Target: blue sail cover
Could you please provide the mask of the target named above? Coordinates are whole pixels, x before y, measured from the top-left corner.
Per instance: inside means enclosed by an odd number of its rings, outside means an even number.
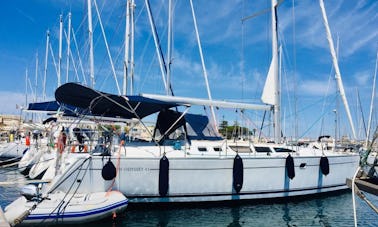
[[[167,102],[143,97],[141,96],[120,96],[98,91],[76,83],[66,83],[55,90],[55,97],[59,104],[64,106],[67,105],[80,108],[84,110],[88,110],[89,114],[97,116],[128,119],[135,118],[143,118],[154,113],[158,112],[163,109],[167,109],[180,105],[172,102]]]

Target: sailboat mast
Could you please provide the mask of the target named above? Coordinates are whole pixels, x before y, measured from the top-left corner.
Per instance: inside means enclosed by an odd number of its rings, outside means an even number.
[[[47,66],[48,58],[49,42],[50,34],[49,30],[47,30],[46,35],[46,45],[45,54],[44,71],[43,88],[43,98],[44,102],[46,98],[46,88],[47,72]]]
[[[36,53],[36,57],[35,72],[35,90],[34,97],[34,101],[37,101],[37,96],[38,80],[38,59],[39,61],[38,56],[38,52]]]
[[[130,42],[130,81],[130,94],[132,95],[134,94],[133,89],[134,91],[134,65],[135,67],[134,60],[134,45],[135,23],[134,15],[135,7],[135,1],[133,0],[131,0],[130,17],[130,33],[131,37]]]
[[[332,37],[328,22],[323,0],[319,0],[320,7],[322,12],[323,19],[323,23],[325,27],[327,35],[327,39],[329,44],[330,50],[332,56],[332,60],[336,75],[335,76],[340,94],[341,97],[346,111],[347,115],[352,131],[353,138],[356,139],[356,135],[355,130],[348,103],[345,93],[341,77],[341,75],[336,54]]]
[[[167,38],[168,36],[167,46],[167,83],[168,85],[166,91],[166,95],[170,95],[170,91],[169,89],[171,86],[171,48],[172,42],[171,44],[172,38],[172,0],[169,0],[168,7],[168,31]]]
[[[278,45],[277,24],[277,0],[272,0],[271,13],[272,11],[272,25],[271,23],[272,29],[272,67],[272,72],[274,76],[273,79],[274,93],[274,135],[275,143],[279,143],[281,140],[281,131],[280,110],[280,94],[278,66]]]
[[[129,54],[129,49],[130,31],[130,4],[131,4],[130,0],[127,0],[126,7],[126,16],[125,35],[125,43],[124,62],[124,69],[123,88],[123,95],[126,95],[127,93],[127,84],[128,70],[129,58],[128,60]]]
[[[25,108],[27,108],[28,102],[28,70],[26,67],[25,76]]]
[[[62,39],[63,23],[63,17],[61,13],[60,18],[60,23],[59,40],[59,45],[58,62],[58,88],[61,84],[61,69],[62,53]]]
[[[92,18],[92,5],[91,0],[89,0],[87,1],[88,9],[88,27],[89,43],[90,47],[89,54],[90,74],[91,83],[91,87],[94,88],[95,84],[94,73],[94,63],[93,44],[93,37]]]
[[[70,41],[71,37],[71,11],[68,15],[68,26],[67,43],[67,47],[66,58],[67,56],[66,63],[66,82],[68,82],[69,78],[69,72],[70,56],[70,45],[71,39]]]

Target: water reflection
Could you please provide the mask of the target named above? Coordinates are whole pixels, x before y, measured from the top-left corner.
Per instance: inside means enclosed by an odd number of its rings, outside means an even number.
[[[213,226],[226,226],[230,227],[253,226],[335,226],[346,225],[345,216],[341,217],[336,213],[339,206],[343,207],[345,203],[351,195],[347,194],[328,198],[324,197],[306,200],[292,202],[278,203],[254,203],[238,205],[188,208],[170,208],[166,210],[156,208],[152,209],[146,209],[128,210],[121,222],[118,226],[204,226],[208,227]],[[352,212],[348,215],[352,216]]]
[[[239,227],[243,226],[239,223],[240,221],[240,207],[232,207],[231,210],[232,222],[227,226],[230,227]]]
[[[314,218],[315,220],[319,219],[318,222],[321,226],[331,226],[328,221],[328,216],[323,214],[324,207],[323,204],[323,200],[319,199],[316,199],[315,202],[317,209],[317,213]]]
[[[176,226],[203,226],[207,227],[218,226],[228,226],[232,227],[251,226],[349,226],[353,225],[353,218],[351,194],[348,192],[336,194],[332,196],[313,197],[305,200],[288,202],[267,201],[253,202],[240,204],[214,205],[209,206],[197,205],[194,207],[153,207],[144,207],[136,209],[130,207],[114,221],[110,218],[99,222],[90,224],[91,227],[114,226],[120,227],[127,226],[159,226],[163,227]],[[372,211],[362,202],[357,200],[358,214],[358,224],[361,226],[373,226],[376,222],[376,214]],[[19,191],[14,185],[10,187],[0,186],[0,203],[3,207],[8,204],[19,196]],[[0,174],[0,181],[11,181],[18,178],[17,172],[4,174]],[[378,203],[378,199],[371,198],[373,201]]]
[[[290,223],[292,219],[291,219],[289,211],[290,211],[289,206],[286,202],[283,206],[283,214],[282,219],[283,219],[287,226],[291,226]]]

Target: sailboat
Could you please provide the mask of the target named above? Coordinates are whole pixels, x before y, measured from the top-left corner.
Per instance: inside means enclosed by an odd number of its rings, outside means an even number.
[[[109,185],[109,181],[115,181],[114,187],[126,195],[131,203],[155,203],[221,201],[253,199],[278,198],[313,194],[346,189],[346,178],[352,176],[359,162],[359,155],[352,152],[340,152],[283,144],[280,137],[280,107],[278,85],[278,66],[276,21],[275,14],[277,2],[272,0],[273,57],[262,98],[263,102],[271,105],[246,104],[184,97],[143,94],[139,96],[121,96],[104,93],[75,83],[67,83],[57,89],[55,95],[58,102],[63,105],[69,105],[89,110],[93,115],[127,119],[140,119],[153,114],[158,114],[152,142],[128,142],[114,147],[111,157],[92,156],[88,173],[81,177],[79,192],[105,191]],[[265,144],[252,144],[246,149],[240,149],[236,146],[229,146],[225,140],[220,137],[206,116],[188,113],[188,108],[197,105],[215,106],[221,108],[232,108],[261,110],[274,109],[275,119],[275,143]],[[70,168],[48,185],[47,191],[61,190],[77,183],[70,177],[82,169],[79,165],[74,168]],[[178,106],[186,108],[183,112],[175,111]]]
[[[122,96],[106,93],[75,83],[65,83],[55,91],[55,98],[63,108],[67,105],[86,110],[93,116],[131,120],[141,120],[149,115],[158,114],[151,141],[123,141],[119,144],[111,144],[110,152],[103,155],[77,156],[76,161],[43,187],[43,193],[48,194],[77,187],[77,193],[93,193],[106,191],[110,188],[118,190],[126,196],[130,203],[172,203],[249,200],[259,199],[280,198],[309,195],[347,189],[346,178],[351,177],[359,163],[359,154],[352,152],[341,152],[284,144],[280,137],[280,108],[278,86],[276,12],[277,2],[272,0],[273,57],[262,99],[267,104],[251,104],[172,96],[145,94],[130,96]],[[275,119],[275,143],[249,144],[248,149],[228,145],[226,140],[221,137],[207,116],[188,113],[190,108],[197,105],[247,110],[267,110],[274,109]],[[83,166],[84,159],[88,159],[90,164]],[[185,108],[181,113],[176,107]]]

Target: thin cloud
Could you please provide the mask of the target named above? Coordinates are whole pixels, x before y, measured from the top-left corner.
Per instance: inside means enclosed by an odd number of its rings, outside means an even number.
[[[298,86],[298,92],[303,95],[316,96],[321,97],[325,95],[328,91],[328,81],[324,81],[308,80],[303,80]]]
[[[358,86],[360,87],[371,86],[372,81],[373,81],[371,72],[369,71],[363,71],[356,73],[356,75],[353,75],[353,79],[354,77],[356,81]]]
[[[25,94],[14,92],[12,92],[0,91],[0,103],[2,103],[1,111],[0,113],[3,114],[18,114],[20,113],[20,109],[16,109],[16,105],[23,106],[25,106]]]
[[[378,2],[360,1],[340,1],[333,3],[329,3],[325,5],[328,19],[334,40],[339,36],[341,41],[346,44],[347,48],[341,48],[340,51],[341,56],[347,57],[352,55],[362,49],[369,51],[372,43],[378,39],[378,32],[370,26],[377,22],[377,14]],[[324,27],[321,12],[317,1],[297,1],[295,9],[295,21],[297,45],[308,48],[321,48],[328,49],[328,45],[326,41]],[[291,36],[293,27],[293,22],[292,9],[288,5],[279,8],[279,25],[289,39],[285,40],[290,44],[292,40]]]
[[[16,11],[24,17],[33,23],[36,24],[36,23],[35,19],[20,9],[18,8],[16,8]]]

